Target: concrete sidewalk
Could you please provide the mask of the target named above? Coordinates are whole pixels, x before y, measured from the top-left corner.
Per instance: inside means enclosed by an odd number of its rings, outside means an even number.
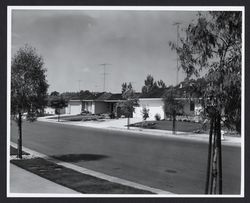
[[[23,169],[13,164],[10,164],[10,193],[38,193],[65,194],[80,194],[80,193],[50,181],[30,172]]]
[[[173,137],[171,138],[185,139],[197,141],[201,141],[208,142],[209,136],[210,135],[202,133],[184,132],[179,132],[181,131],[176,132],[176,136],[172,134],[172,131],[155,129],[146,129],[142,128],[132,127],[128,130],[126,124],[127,126],[127,118],[114,119],[110,119],[94,121],[61,121],[59,122],[55,119],[48,119],[48,117],[41,117],[37,119],[40,121],[55,123],[65,125],[72,125],[86,127],[105,129],[121,131],[125,131],[127,132],[146,135],[150,136]],[[241,146],[242,142],[242,138],[240,137],[229,136],[225,135],[222,140],[222,144],[224,145]],[[142,122],[142,118],[131,118],[130,120],[130,124],[136,123],[138,122]]]

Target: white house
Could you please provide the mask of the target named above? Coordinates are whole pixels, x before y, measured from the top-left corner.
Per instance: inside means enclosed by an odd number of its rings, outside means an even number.
[[[149,110],[149,116],[148,120],[155,120],[155,115],[158,114],[162,120],[163,119],[167,118],[164,112],[164,102],[162,98],[140,98],[139,101],[139,106],[134,108],[136,109],[135,110],[133,114],[133,117],[138,118],[142,118],[142,112],[143,108],[145,108]],[[202,108],[201,104],[195,100],[194,101],[184,98],[183,99],[181,98],[180,100],[183,100],[183,115],[186,116],[194,117],[197,116],[196,120],[198,117]]]
[[[143,108],[145,108],[149,110],[149,116],[148,120],[155,120],[155,115],[158,114],[159,114],[161,119],[165,119],[164,107],[164,103],[162,98],[140,98],[139,101],[139,106],[137,107],[135,107],[135,112],[134,110],[133,117],[136,118],[142,118],[142,112]]]
[[[87,111],[93,114],[111,113],[115,113],[119,114],[119,110],[116,104],[120,102],[124,101],[121,94],[102,93],[98,93],[89,97],[80,99],[79,98],[75,99],[71,99],[68,103],[68,107],[66,109],[66,113],[73,115],[79,114],[83,111]],[[143,108],[149,109],[149,116],[148,120],[154,120],[157,113],[162,120],[166,118],[164,111],[164,102],[163,98],[164,90],[160,89],[148,94],[141,94],[139,97],[139,106],[135,107],[135,111],[133,113],[133,118],[142,118],[142,114]],[[200,112],[202,108],[201,105],[197,99],[182,98],[178,98],[179,100],[183,100],[183,111],[184,116],[188,116],[193,118],[196,117],[198,119]]]

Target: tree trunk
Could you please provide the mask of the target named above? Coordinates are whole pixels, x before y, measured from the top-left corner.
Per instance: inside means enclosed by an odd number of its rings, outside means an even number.
[[[216,124],[217,126],[217,140],[218,156],[218,184],[219,194],[222,194],[222,158],[221,141],[221,117],[220,113],[218,113],[217,118]]]
[[[172,133],[175,134],[176,134],[176,115],[174,111],[173,116],[173,120]]]
[[[205,194],[218,194],[216,193],[222,194],[222,161],[221,140],[221,125],[220,120],[221,122],[221,116],[219,111],[216,111],[211,117],[210,131],[209,140],[208,159],[207,166],[207,176],[206,181]]]
[[[130,121],[130,117],[128,115],[127,124],[127,129],[129,130]]]
[[[58,123],[60,120],[60,109],[58,112]]]
[[[207,163],[207,174],[206,181],[205,190],[205,194],[209,194],[209,185],[211,178],[211,159],[212,145],[212,141],[214,126],[214,124],[213,117],[210,122],[210,126],[209,139],[208,154]]]
[[[19,135],[18,140],[18,151],[17,158],[23,159],[22,158],[22,115],[19,111],[18,122]]]

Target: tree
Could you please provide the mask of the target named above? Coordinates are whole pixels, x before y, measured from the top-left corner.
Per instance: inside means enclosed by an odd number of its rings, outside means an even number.
[[[144,82],[144,86],[142,88],[142,93],[147,93],[151,91],[157,87],[157,84],[154,80],[153,76],[149,74]]]
[[[166,88],[166,84],[162,81],[164,80],[161,80],[157,81],[157,84],[158,88]]]
[[[164,103],[164,111],[166,115],[171,117],[172,119],[172,133],[175,134],[176,132],[176,116],[181,113],[181,112],[183,109],[183,103],[181,101],[177,100],[177,97],[176,92],[172,86],[166,93],[165,93],[163,97]]]
[[[66,100],[61,96],[59,96],[52,98],[52,100],[50,102],[50,106],[55,109],[56,114],[58,114],[58,123],[60,120],[60,116],[61,112],[60,111],[61,109],[66,107],[68,105]]]
[[[205,194],[217,193],[222,194],[222,168],[221,137],[221,125],[222,117],[227,125],[233,127],[240,133],[241,113],[241,59],[242,41],[241,37],[242,31],[242,13],[239,11],[215,11],[207,13],[199,13],[197,21],[195,21],[188,26],[185,31],[185,38],[181,38],[178,47],[175,43],[170,43],[171,47],[176,50],[183,70],[187,73],[187,78],[195,77],[199,77],[201,72],[206,73],[205,77],[207,81],[206,91],[204,97],[204,103],[208,114],[210,118],[210,128],[207,175]]]
[[[27,120],[31,121],[35,121],[37,116],[41,113],[46,105],[47,101],[47,93],[48,85],[46,79],[46,70],[44,66],[43,58],[37,54],[35,49],[31,46],[25,45],[24,47],[19,49],[16,53],[12,59],[11,66],[11,113],[17,120],[19,130],[18,147],[18,158],[22,158],[22,126],[23,114],[27,112]]]
[[[127,91],[132,89],[132,85],[130,81],[128,84],[126,82],[122,84],[122,94],[126,92]]]
[[[120,106],[121,110],[127,119],[127,129],[129,129],[130,121],[130,117],[132,117],[132,115],[135,109],[134,107],[138,106],[138,98],[135,93],[135,92],[132,87],[132,85],[130,82],[128,86],[127,84],[126,87],[124,90],[122,94],[122,98],[125,99],[125,100],[117,104],[119,108]],[[122,89],[125,86],[125,85],[122,85]]]
[[[145,94],[149,93],[153,91],[161,88],[164,89],[166,88],[166,84],[162,81],[164,80],[155,81],[152,75],[148,74],[150,75],[147,75],[146,80],[144,80],[144,86],[142,88],[142,93]]]
[[[54,92],[51,92],[50,96],[55,96],[56,97],[60,95],[60,93],[56,91],[52,91]]]

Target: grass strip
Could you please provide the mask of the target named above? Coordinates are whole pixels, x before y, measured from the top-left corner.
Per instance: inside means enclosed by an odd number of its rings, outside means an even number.
[[[27,159],[19,160],[21,159],[11,160],[11,164],[12,163],[22,168],[40,176],[49,180],[56,183],[77,191],[81,193],[90,194],[153,194],[151,192],[134,188],[105,180],[81,173],[65,167],[56,164],[52,162],[42,158],[33,158],[31,159]]]
[[[148,128],[155,129],[172,131],[172,127],[173,123],[172,121],[164,120],[160,121],[147,121],[135,123],[130,125],[130,126],[135,127]],[[176,129],[177,131],[186,132],[193,132],[197,130],[201,130],[202,128],[202,124],[200,123],[189,122],[181,121],[176,121]],[[150,125],[150,124],[154,124],[155,125]]]
[[[10,147],[10,155],[13,156],[18,154],[18,150],[15,148],[11,146]],[[31,155],[29,153],[22,151],[22,155]]]

